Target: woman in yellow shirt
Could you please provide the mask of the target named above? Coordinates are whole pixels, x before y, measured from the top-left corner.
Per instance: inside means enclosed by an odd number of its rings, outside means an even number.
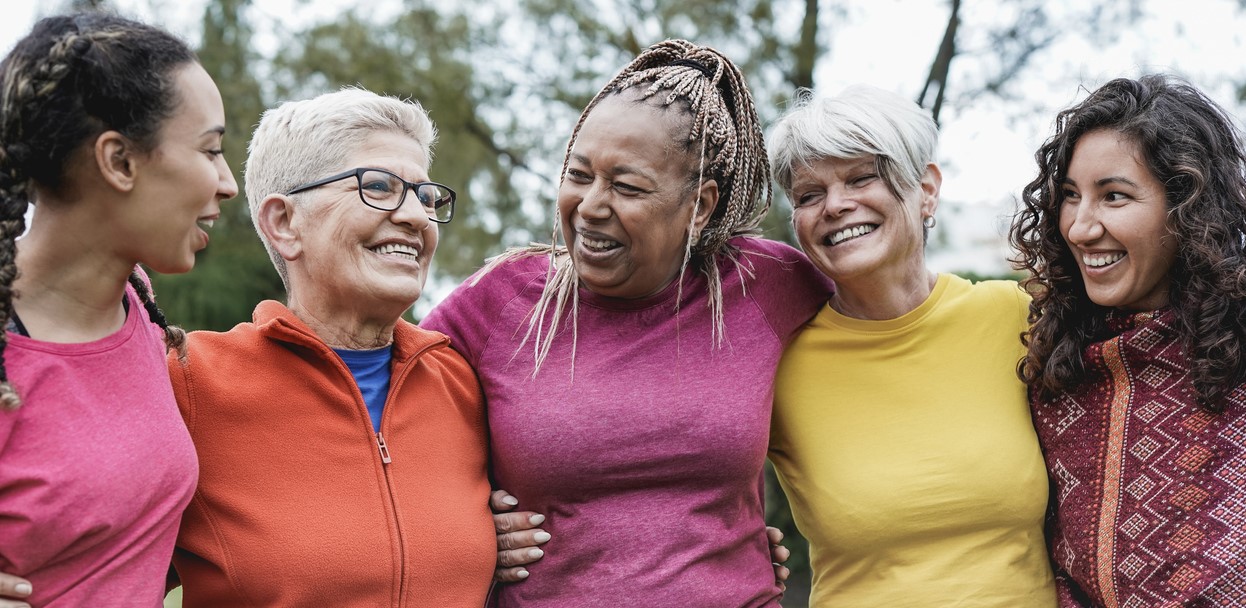
[[[775,176],[794,205],[793,223],[803,250],[837,286],[835,294],[786,352],[777,375],[770,451],[800,530],[809,538],[814,579],[811,605],[854,607],[1050,607],[1056,603],[1042,529],[1049,484],[1028,408],[1025,388],[1014,372],[1024,350],[1018,336],[1025,330],[1028,299],[1010,280],[973,283],[953,275],[932,273],[925,265],[924,246],[938,207],[942,175],[935,161],[937,128],[928,114],[909,101],[877,89],[855,86],[836,98],[801,102],[778,122],[769,141]]]

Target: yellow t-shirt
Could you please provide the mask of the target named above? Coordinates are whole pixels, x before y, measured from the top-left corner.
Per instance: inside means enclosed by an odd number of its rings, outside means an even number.
[[[1024,329],[1028,299],[1012,281],[973,283],[944,273],[923,305],[896,320],[866,321],[848,318],[826,306],[786,350],[777,374],[770,454],[800,530],[810,541],[813,576],[812,607],[932,607],[1048,608],[1057,604],[1042,529],[1049,491],[1046,470],[1031,420],[1025,389],[1014,371],[1024,351],[1018,337]]]

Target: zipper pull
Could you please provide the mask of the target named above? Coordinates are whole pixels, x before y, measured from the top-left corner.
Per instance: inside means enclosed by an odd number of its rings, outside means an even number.
[[[391,459],[387,445],[383,437],[382,433],[378,432],[376,435],[377,443],[380,455],[384,464],[391,463]]]

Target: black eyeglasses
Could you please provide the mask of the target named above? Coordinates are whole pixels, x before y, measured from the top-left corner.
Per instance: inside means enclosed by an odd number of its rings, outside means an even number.
[[[415,192],[430,220],[440,223],[448,223],[453,215],[456,193],[447,186],[433,182],[409,182],[387,170],[372,168],[357,168],[298,186],[285,193],[290,195],[316,188],[337,181],[352,177],[357,179],[359,196],[362,202],[370,207],[384,211],[392,211],[397,209],[403,204],[408,190]]]

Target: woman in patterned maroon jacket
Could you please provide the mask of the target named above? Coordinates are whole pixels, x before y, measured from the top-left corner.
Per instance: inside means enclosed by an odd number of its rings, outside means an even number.
[[[1226,113],[1193,86],[1164,75],[1111,81],[1057,117],[1055,135],[1038,150],[1039,176],[1027,186],[1010,235],[1031,278],[1025,282],[1033,295],[1027,354],[1018,371],[1032,389],[1034,416],[1054,486],[1049,536],[1063,606],[1238,606],[1246,603],[1246,204],[1246,162],[1239,133]]]

